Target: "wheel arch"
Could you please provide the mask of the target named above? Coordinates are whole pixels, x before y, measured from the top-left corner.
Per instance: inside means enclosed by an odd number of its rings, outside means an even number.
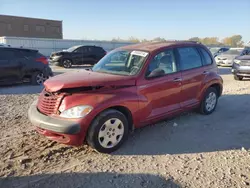
[[[108,110],[116,110],[123,114],[127,119],[128,121],[129,131],[132,131],[134,128],[133,121],[133,117],[131,112],[127,107],[120,105],[113,105],[115,106],[111,106],[107,108],[103,109],[94,116],[94,118],[92,118],[90,125],[91,125],[100,114]],[[88,130],[90,127],[91,126],[88,126]]]
[[[218,96],[219,98],[222,94],[222,86],[220,84],[216,83],[212,84],[208,87],[208,88],[212,87],[216,89]]]
[[[128,121],[129,131],[130,129],[130,131],[134,129],[133,122],[133,117],[131,112],[127,107],[118,105],[119,106],[114,106],[110,107],[107,109],[105,110],[112,109],[116,110],[124,114],[126,117]]]

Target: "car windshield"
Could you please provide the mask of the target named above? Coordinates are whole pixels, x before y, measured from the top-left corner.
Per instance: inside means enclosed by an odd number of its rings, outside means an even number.
[[[221,48],[212,48],[208,49],[210,50],[212,54],[218,52],[218,50]]]
[[[229,50],[223,53],[224,54],[238,55],[240,55],[243,50],[241,49],[229,49]]]
[[[63,51],[65,51],[72,52],[80,46],[74,46],[72,47],[71,47]]]
[[[105,56],[93,67],[92,71],[97,72],[101,72],[110,74],[123,75],[136,75],[141,69],[144,64],[145,60],[148,55],[148,52],[138,51],[131,51],[124,50],[120,51],[114,51],[109,53]]]

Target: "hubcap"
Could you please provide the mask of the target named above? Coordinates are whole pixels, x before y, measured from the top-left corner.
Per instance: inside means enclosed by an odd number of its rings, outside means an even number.
[[[48,78],[46,77],[45,77],[43,73],[39,73],[36,78],[36,80],[39,85],[42,84],[43,84],[43,82]]]
[[[65,68],[69,68],[71,66],[71,62],[69,60],[65,60],[63,63],[63,64]]]
[[[206,99],[206,110],[210,112],[211,111],[215,108],[217,97],[216,99],[216,94],[213,92],[209,93],[209,94]]]
[[[116,118],[112,118],[112,119],[107,120],[101,127],[99,131],[98,138],[98,140],[101,146],[105,148],[111,148],[117,145],[121,140],[124,134],[124,126],[121,120],[120,120]]]

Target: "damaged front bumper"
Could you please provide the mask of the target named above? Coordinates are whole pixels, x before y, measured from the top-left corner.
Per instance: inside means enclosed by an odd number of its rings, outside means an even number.
[[[55,117],[48,116],[41,113],[39,111],[36,106],[37,102],[36,100],[30,107],[28,113],[28,117],[32,124],[36,126],[37,131],[41,134],[47,137],[52,140],[65,144],[74,145],[80,145],[82,144],[81,133],[80,135],[81,128],[80,123],[79,123],[75,120],[60,119]]]

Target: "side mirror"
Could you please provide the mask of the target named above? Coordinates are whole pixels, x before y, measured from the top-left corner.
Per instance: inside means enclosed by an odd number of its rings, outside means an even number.
[[[146,77],[151,78],[160,77],[165,75],[165,71],[159,68],[158,68],[154,70]]]

